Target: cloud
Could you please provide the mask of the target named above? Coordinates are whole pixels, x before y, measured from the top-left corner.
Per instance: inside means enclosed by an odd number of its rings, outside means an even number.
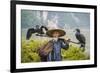
[[[75,15],[74,13],[70,13],[72,17],[75,21],[77,25],[80,23],[80,19],[76,16]]]
[[[50,29],[54,29],[53,28],[55,29],[58,28],[57,24],[54,22],[50,20],[48,20],[48,25],[46,26]]]
[[[55,29],[59,28],[58,25],[58,16],[57,15],[53,16],[54,17],[50,20],[48,20],[48,25],[46,26],[50,29],[54,28]]]

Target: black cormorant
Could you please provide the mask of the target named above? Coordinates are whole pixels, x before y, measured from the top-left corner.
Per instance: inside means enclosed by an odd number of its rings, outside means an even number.
[[[29,40],[32,35],[32,34],[37,33],[36,36],[43,36],[41,35],[45,34],[44,30],[47,31],[48,31],[48,28],[44,26],[39,27],[39,24],[38,26],[37,24],[35,29],[33,28],[29,28],[26,35],[26,39]]]
[[[76,31],[75,35],[77,40],[79,41],[78,44],[80,44],[80,48],[83,48],[83,52],[85,49],[86,39],[84,35],[82,33],[81,35],[80,29],[76,29]]]

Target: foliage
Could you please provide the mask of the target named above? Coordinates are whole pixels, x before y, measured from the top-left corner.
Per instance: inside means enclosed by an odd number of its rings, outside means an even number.
[[[68,50],[61,49],[63,50],[61,51],[63,60],[86,60],[90,58],[86,55],[84,54],[86,53],[82,52],[83,51],[79,48],[71,45]]]
[[[40,60],[40,56],[38,55],[38,51],[39,47],[40,47],[44,44],[48,42],[46,41],[42,41],[42,39],[40,40],[35,40],[37,39],[33,40],[28,40],[30,41],[24,40],[22,41],[21,54],[21,62],[23,63],[34,62],[38,62],[42,61]],[[88,57],[86,57],[88,56],[84,54],[80,49],[81,48],[79,48],[74,45],[70,45],[69,49],[68,50],[62,49],[61,51],[62,59],[65,60],[85,60],[90,58]]]

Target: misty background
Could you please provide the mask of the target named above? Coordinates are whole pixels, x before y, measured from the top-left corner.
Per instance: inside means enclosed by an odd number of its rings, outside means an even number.
[[[21,13],[21,27],[22,39],[24,38],[25,40],[27,31],[29,28],[35,28],[36,25],[42,26],[43,25],[47,27],[49,30],[49,28],[53,28],[58,27],[66,31],[66,33],[65,37],[67,37],[71,39],[73,41],[78,42],[76,39],[74,30],[77,28],[79,28],[82,34],[84,34],[84,35],[86,38],[86,51],[89,55],[90,49],[90,15],[89,13],[77,12],[64,12],[56,11],[58,12],[54,11],[44,11],[28,10],[23,10],[22,8]],[[46,39],[46,37],[38,37],[33,34],[31,38],[36,39],[36,38],[41,40],[41,38]]]

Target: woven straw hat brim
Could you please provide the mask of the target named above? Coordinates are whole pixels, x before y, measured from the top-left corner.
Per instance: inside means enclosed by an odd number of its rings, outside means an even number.
[[[51,29],[53,30],[48,30],[46,33],[49,37],[53,37],[53,34],[55,31],[59,33],[60,34],[59,37],[63,36],[67,33],[63,30],[59,29]]]

